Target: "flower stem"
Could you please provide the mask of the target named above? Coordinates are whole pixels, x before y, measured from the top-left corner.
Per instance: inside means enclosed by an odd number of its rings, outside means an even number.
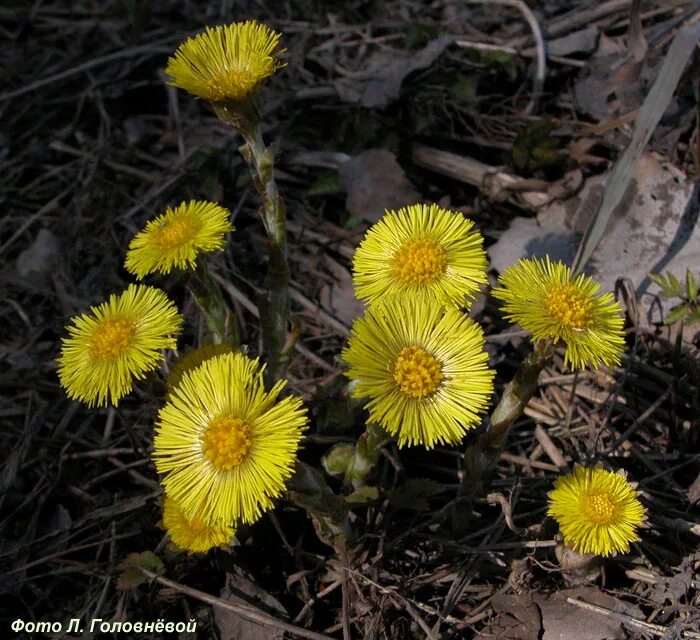
[[[278,192],[273,173],[274,149],[264,145],[259,124],[248,128],[241,128],[241,133],[246,143],[240,150],[250,169],[255,187],[262,201],[261,215],[268,238],[268,248],[269,262],[265,282],[266,291],[258,300],[267,366],[266,375],[270,384],[283,376],[290,357],[291,349],[288,338],[288,327],[290,306],[289,297],[289,271],[287,259],[285,212],[284,204]]]
[[[489,487],[492,475],[501,453],[505,449],[510,428],[516,419],[521,416],[526,406],[538,387],[539,375],[552,355],[553,349],[549,342],[538,340],[535,344],[533,352],[524,360],[514,377],[504,388],[500,401],[490,416],[486,429],[465,451],[463,475],[460,488],[460,494],[470,505],[476,497],[484,496]]]
[[[196,303],[203,313],[207,324],[208,329],[212,336],[214,343],[218,344],[225,343],[232,344],[235,349],[238,345],[238,334],[234,316],[229,311],[224,301],[219,287],[209,273],[205,262],[200,260],[195,270],[191,275],[187,286],[194,298]]]

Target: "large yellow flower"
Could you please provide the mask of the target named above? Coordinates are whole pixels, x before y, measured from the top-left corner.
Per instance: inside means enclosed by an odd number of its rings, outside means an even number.
[[[125,269],[140,279],[153,272],[168,273],[176,268],[191,269],[195,267],[198,256],[202,253],[211,252],[223,249],[225,242],[224,235],[234,229],[229,222],[229,211],[213,202],[194,201],[184,202],[174,208],[167,208],[165,213],[148,222],[144,230],[135,235],[130,243],[125,262]]]
[[[431,449],[438,443],[458,443],[469,429],[478,424],[492,394],[494,372],[487,367],[488,356],[484,349],[483,332],[478,325],[455,307],[446,308],[433,301],[406,296],[386,304],[370,307],[364,316],[354,322],[348,344],[341,357],[351,366],[346,375],[357,382],[352,392],[354,396],[371,398],[366,406],[371,421],[379,423],[389,434],[396,437],[399,446],[419,444]]]
[[[262,82],[283,65],[277,58],[283,51],[277,49],[281,35],[263,24],[252,21],[208,28],[204,32],[186,40],[169,60],[165,72],[170,76],[171,84],[214,103],[227,101],[239,102],[256,92]]]
[[[164,500],[162,525],[168,533],[173,544],[180,549],[193,553],[203,553],[213,548],[231,543],[235,534],[233,527],[228,524],[220,524],[208,525],[200,518],[187,518],[174,499],[166,496]]]
[[[220,355],[233,352],[233,348],[232,344],[223,343],[219,344],[206,344],[196,349],[191,350],[186,353],[175,363],[167,377],[166,382],[169,390],[168,395],[179,385],[185,373],[192,371],[211,358]]]
[[[200,517],[205,524],[254,522],[262,512],[272,506],[272,500],[284,490],[286,480],[291,476],[302,434],[307,424],[306,411],[300,398],[287,397],[276,403],[277,397],[287,382],[280,381],[268,392],[264,390],[263,366],[239,352],[213,357],[184,375],[178,386],[171,391],[169,400],[159,413],[155,438],[153,458],[167,495],[175,500],[187,518]]]
[[[634,490],[622,475],[599,468],[587,468],[579,466],[570,474],[557,478],[554,490],[549,493],[549,506],[548,513],[558,521],[565,544],[578,554],[590,553],[605,556],[620,552],[629,552],[629,542],[638,541],[637,529],[645,520],[645,511]]]
[[[487,262],[481,234],[473,228],[475,224],[460,213],[443,209],[436,205],[417,204],[394,211],[388,210],[383,218],[370,228],[355,253],[353,265],[354,281],[357,297],[369,304],[405,296],[438,301],[463,307],[486,281]]]
[[[586,275],[573,276],[569,267],[560,262],[554,263],[547,257],[543,260],[537,258],[523,259],[505,271],[499,278],[500,287],[494,289],[493,295],[504,302],[503,308],[506,318],[519,324],[536,338],[551,339],[556,343],[563,342],[565,346],[565,363],[576,369],[603,364],[610,366],[619,363],[625,344],[623,336],[623,320],[620,306],[609,293],[598,295],[599,285]]]
[[[67,327],[69,337],[63,339],[58,369],[60,382],[69,397],[80,400],[91,406],[104,406],[110,402],[116,405],[119,399],[131,391],[135,379],[143,379],[148,371],[154,370],[162,359],[161,350],[176,347],[176,339],[170,336],[179,332],[182,320],[175,306],[162,290],[142,285],[132,285],[119,296],[112,294],[108,301],[90,309],[90,312],[72,319],[72,325]]]

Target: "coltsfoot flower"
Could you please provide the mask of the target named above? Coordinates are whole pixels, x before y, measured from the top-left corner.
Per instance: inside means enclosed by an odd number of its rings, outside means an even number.
[[[200,254],[221,250],[225,244],[225,234],[234,230],[229,221],[229,211],[216,203],[194,200],[185,202],[174,208],[167,208],[165,213],[148,222],[144,230],[136,234],[130,243],[125,262],[125,268],[139,279],[156,272],[166,274],[176,268],[185,269],[194,269]]]
[[[220,355],[233,352],[233,346],[224,342],[220,344],[207,344],[186,353],[175,363],[167,377],[166,382],[170,393],[179,385],[185,373],[192,371],[211,358]]]
[[[272,507],[273,501],[284,489],[286,480],[291,476],[301,438],[308,421],[301,399],[291,396],[275,402],[287,381],[280,381],[269,391],[265,391],[263,379],[264,366],[238,352],[212,357],[195,369],[186,373],[159,414],[154,442],[153,458],[167,495],[176,501],[187,518],[199,517],[206,525],[240,522],[252,523],[266,510]]]
[[[283,65],[278,57],[283,51],[278,49],[281,34],[256,21],[247,21],[208,29],[182,43],[168,62],[166,72],[173,85],[211,102],[240,102],[256,92],[263,81]]]
[[[609,293],[597,295],[600,285],[584,274],[573,278],[570,267],[558,262],[552,262],[547,256],[544,260],[536,258],[523,259],[507,269],[499,278],[500,287],[493,289],[494,297],[504,302],[502,308],[507,319],[518,323],[535,338],[550,339],[557,343],[562,342],[565,346],[565,363],[576,369],[603,364],[611,366],[619,363],[625,344],[623,336],[623,320],[620,306]]]
[[[69,397],[84,402],[89,406],[104,406],[110,403],[116,405],[119,399],[131,391],[135,379],[143,379],[148,371],[154,370],[162,359],[161,350],[176,347],[174,336],[180,330],[182,319],[175,306],[160,289],[142,285],[132,285],[119,296],[112,294],[108,301],[90,309],[89,313],[75,317],[67,328],[69,336],[63,339],[58,365],[59,380]]]
[[[475,224],[460,213],[447,210],[435,205],[416,204],[394,211],[388,210],[383,218],[370,228],[355,253],[353,264],[354,283],[357,297],[370,305],[405,296],[464,306],[486,281],[487,262],[481,234],[473,228]]]
[[[558,478],[555,483],[555,488],[549,494],[549,505],[548,514],[557,520],[565,544],[578,554],[595,554],[605,556],[629,551],[629,543],[638,540],[637,529],[645,520],[645,511],[637,496],[636,492],[623,475],[605,470],[599,467],[589,468],[577,466],[572,473]]]
[[[228,524],[206,525],[202,519],[197,517],[187,518],[174,499],[165,496],[163,507],[163,513],[162,526],[168,533],[173,544],[180,549],[193,553],[204,553],[215,547],[226,545],[232,542],[235,532],[233,527]]]
[[[494,372],[488,368],[488,356],[484,349],[484,339],[481,327],[455,307],[444,308],[441,304],[418,297],[407,297],[367,309],[364,316],[354,322],[347,347],[343,350],[342,357],[350,366],[346,375],[357,382],[352,392],[355,397],[370,399],[366,406],[371,421],[379,423],[388,433],[396,438],[399,446],[420,445],[431,448],[440,443],[458,443],[469,429],[478,424],[492,394]]]

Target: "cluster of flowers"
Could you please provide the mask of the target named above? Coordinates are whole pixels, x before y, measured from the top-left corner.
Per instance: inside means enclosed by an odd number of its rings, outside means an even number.
[[[482,328],[467,315],[472,299],[487,281],[487,262],[482,237],[464,215],[433,205],[415,204],[387,214],[368,230],[352,261],[356,296],[367,304],[364,315],[355,321],[343,355],[354,396],[367,399],[368,418],[396,439],[398,446],[456,444],[480,422],[493,394],[494,371],[489,369]],[[168,399],[157,416],[153,458],[165,492],[163,523],[175,545],[194,553],[230,542],[239,523],[254,523],[282,492],[291,475],[308,419],[300,398],[289,396],[277,401],[286,381],[265,390],[262,364],[224,343],[199,348],[179,360],[168,378]],[[183,318],[162,290],[134,284],[127,291],[72,321],[59,358],[59,377],[69,396],[95,406],[114,404],[163,361],[163,349],[174,349]],[[574,276],[566,265],[534,258],[522,260],[504,272],[493,295],[502,302],[506,317],[530,332],[534,338],[565,348],[565,362],[575,369],[619,362],[624,344],[620,309],[610,294],[598,295],[598,285],[584,275]],[[173,83],[216,104],[240,105],[279,67],[278,34],[255,22],[212,28],[182,44],[167,66]],[[566,543],[578,552],[606,554],[628,549],[645,514],[635,492],[622,476],[605,470],[580,468],[560,479],[550,497],[550,514],[558,519]],[[182,204],[151,221],[130,243],[124,267],[140,280],[150,274],[195,267],[200,254],[222,249],[231,226],[228,212],[217,204],[197,201]]]

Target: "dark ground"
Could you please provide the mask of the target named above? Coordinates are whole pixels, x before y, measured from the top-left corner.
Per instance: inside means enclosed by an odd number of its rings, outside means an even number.
[[[668,637],[698,629],[698,540],[700,535],[698,443],[700,404],[697,352],[690,343],[668,341],[668,329],[640,330],[629,323],[629,352],[620,370],[572,375],[555,363],[513,435],[492,490],[499,498],[478,504],[466,532],[456,537],[449,514],[459,479],[460,449],[386,451],[376,475],[382,499],[354,509],[355,526],[363,534],[350,550],[350,571],[344,573],[331,548],[319,541],[305,513],[286,503],[239,536],[240,546],[201,557],[180,556],[167,547],[159,523],[159,487],[150,455],[154,414],[162,400],[162,383],[142,385],[115,409],[91,410],[68,400],[57,383],[55,360],[66,321],[131,282],[121,263],[131,235],[166,205],[192,197],[215,199],[234,211],[236,231],[227,250],[212,261],[239,319],[242,340],[256,353],[259,333],[251,302],[262,282],[265,245],[247,170],[237,152],[240,139],[217,120],[206,104],[165,86],[162,71],[168,56],[185,35],[210,24],[256,17],[283,31],[288,65],[266,89],[266,140],[280,140],[278,181],[288,205],[294,309],[302,324],[302,339],[289,372],[291,390],[317,402],[304,460],[314,465],[331,444],[360,433],[356,414],[347,417],[337,359],[352,313],[347,280],[351,254],[368,223],[348,208],[336,172],[340,156],[378,147],[392,152],[421,196],[470,213],[491,245],[516,215],[533,215],[509,201],[493,202],[475,188],[412,162],[413,144],[420,143],[501,166],[523,177],[553,183],[575,167],[586,177],[606,171],[630,138],[625,119],[593,137],[591,162],[570,152],[583,127],[597,122],[572,99],[572,88],[590,64],[591,50],[551,61],[536,115],[524,113],[532,94],[532,56],[452,47],[404,80],[399,99],[373,108],[347,101],[371,76],[377,50],[419,51],[443,32],[526,51],[532,45],[529,29],[517,10],[497,5],[396,2],[116,2],[98,1],[21,4],[0,7],[0,205],[0,240],[0,434],[4,461],[0,475],[0,638],[15,637],[4,620],[198,620],[197,638],[276,638],[282,633],[272,627],[239,627],[240,618],[157,583],[119,589],[119,565],[130,552],[156,551],[173,581],[226,599],[257,584],[258,606],[303,628],[341,638],[344,623],[354,638],[465,638],[489,631],[499,638],[537,638],[556,629],[566,609],[560,600],[564,583],[553,553],[555,523],[544,518],[546,494],[563,466],[599,458],[637,480],[651,519],[631,553],[607,561],[604,576],[576,597],[628,616],[622,628],[600,612],[578,609],[563,628],[577,638]],[[498,338],[507,326],[490,301],[477,307],[502,386],[528,348],[519,338]],[[662,153],[693,179],[697,75],[690,69],[680,88],[688,118],[679,117],[674,143]],[[180,277],[154,278],[179,303],[187,321],[181,345],[198,344],[204,330]],[[643,3],[645,34],[662,28],[691,3]],[[596,3],[547,1],[529,3],[546,26]],[[621,6],[591,21],[611,40],[620,40],[627,31],[628,10]],[[661,59],[672,25],[654,44],[649,55]]]

